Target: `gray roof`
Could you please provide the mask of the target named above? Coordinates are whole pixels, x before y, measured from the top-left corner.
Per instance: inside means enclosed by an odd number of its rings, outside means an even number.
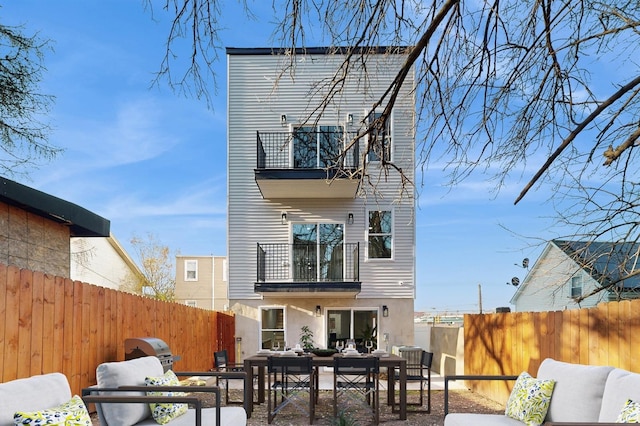
[[[110,221],[88,210],[77,205],[2,177],[0,177],[0,201],[20,208],[34,214],[53,221],[67,225],[70,229],[71,237],[108,237],[110,233]]]
[[[619,281],[622,277],[627,276],[638,269],[640,243],[632,242],[622,242],[618,243],[593,241],[579,241],[553,240],[553,243],[575,261],[601,285]],[[640,274],[620,281],[617,285],[618,288],[631,289],[640,287]]]

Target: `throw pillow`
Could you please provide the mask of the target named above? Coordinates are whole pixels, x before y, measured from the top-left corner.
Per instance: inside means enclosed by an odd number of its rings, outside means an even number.
[[[619,415],[616,420],[616,423],[640,423],[640,403],[628,399],[622,409]]]
[[[150,407],[154,420],[160,424],[165,424],[177,417],[186,413],[188,409],[188,404],[182,403],[151,403]],[[151,386],[179,386],[180,382],[174,372],[169,369],[163,376],[157,377],[147,377],[145,380],[146,385]],[[147,395],[154,396],[182,396],[186,394],[183,392],[147,392]]]
[[[29,425],[33,426],[37,425],[60,426],[91,426],[92,422],[83,400],[77,394],[69,401],[56,407],[38,411],[28,412],[16,412],[14,415],[14,425]]]
[[[520,421],[529,426],[539,426],[544,422],[550,403],[555,381],[549,380],[536,379],[530,376],[527,372],[523,372],[519,376],[509,397],[504,415]]]

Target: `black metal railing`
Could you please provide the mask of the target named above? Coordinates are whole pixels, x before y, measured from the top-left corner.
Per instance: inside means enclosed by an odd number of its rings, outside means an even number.
[[[359,243],[353,243],[334,245],[320,244],[257,243],[257,282],[359,282]]]
[[[360,164],[360,145],[363,144],[362,139],[355,143],[351,143],[358,134],[354,132],[303,132],[299,131],[287,132],[263,132],[257,131],[257,169],[327,169],[331,170],[350,169],[357,169]]]

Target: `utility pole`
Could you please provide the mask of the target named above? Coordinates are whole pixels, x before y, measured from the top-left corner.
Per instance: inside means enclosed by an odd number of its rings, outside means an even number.
[[[479,313],[481,314],[483,313],[482,308],[482,299],[481,284],[478,284],[478,290],[479,308]]]

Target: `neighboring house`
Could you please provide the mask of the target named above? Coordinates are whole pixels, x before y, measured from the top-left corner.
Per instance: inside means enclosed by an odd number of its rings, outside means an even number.
[[[515,307],[515,311],[550,311],[591,307],[601,302],[640,297],[640,275],[617,282],[623,277],[637,270],[639,243],[618,243],[553,240],[549,242],[536,262],[510,301]],[[575,298],[586,296],[595,290],[613,282],[617,283],[608,290],[604,290],[587,297],[578,303]]]
[[[211,310],[222,311],[229,311],[228,284],[228,275],[227,260],[225,256],[176,256],[176,273],[175,302],[184,303],[190,306]]]
[[[70,243],[71,237],[108,237],[111,222],[77,205],[37,190],[4,178],[0,178],[0,263],[67,278],[71,278]]]
[[[296,51],[295,68],[281,72],[290,57],[287,52],[266,48],[228,48],[228,232],[229,296],[231,308],[236,314],[236,338],[245,357],[260,349],[299,343],[302,326],[309,326],[317,347],[332,347],[339,340],[354,338],[359,344],[370,339],[379,347],[414,343],[413,313],[415,292],[415,204],[413,186],[409,185],[401,196],[401,179],[397,172],[384,173],[379,157],[373,154],[364,159],[365,144],[374,140],[361,139],[359,144],[347,149],[347,144],[364,128],[362,123],[380,114],[379,109],[370,114],[371,106],[389,86],[407,57],[403,53],[386,53],[384,48],[372,49],[366,63],[367,75],[356,63],[342,82],[345,90],[325,109],[317,109],[327,80],[337,74],[344,57],[344,49],[333,52],[326,48],[309,48]],[[412,183],[414,178],[415,122],[414,75],[411,71],[401,89],[388,126],[372,136],[385,143],[384,156],[404,171]],[[361,180],[349,173],[357,170],[367,160],[367,175]]]
[[[102,238],[96,238],[76,237],[71,239],[71,279],[114,289],[121,289],[121,285],[132,280],[133,278],[143,276],[139,268],[113,235]]]

